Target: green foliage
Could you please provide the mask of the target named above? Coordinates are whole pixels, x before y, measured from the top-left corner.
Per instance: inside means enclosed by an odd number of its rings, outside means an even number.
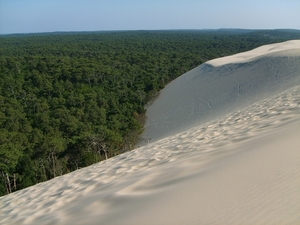
[[[219,31],[144,31],[50,34],[0,36],[0,195],[17,190],[111,157],[133,148],[142,129],[145,118],[144,105],[155,96],[168,82],[193,68],[210,59],[252,49],[261,45],[291,39],[300,38],[299,32],[283,31],[248,31],[223,30]]]

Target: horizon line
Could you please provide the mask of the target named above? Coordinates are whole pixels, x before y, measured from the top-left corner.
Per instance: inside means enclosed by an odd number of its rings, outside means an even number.
[[[206,28],[198,28],[200,29],[194,28],[180,28],[176,29],[123,29],[101,30],[87,30],[75,31],[77,30],[71,31],[51,31],[31,32],[26,32],[6,33],[0,34],[0,36],[20,35],[24,35],[45,34],[66,33],[87,33],[108,32],[128,32],[147,31],[213,31],[226,30],[231,31],[229,30],[252,31],[264,31],[262,30],[270,31],[274,30],[275,31],[299,31],[300,33],[300,29],[290,28],[256,28]]]

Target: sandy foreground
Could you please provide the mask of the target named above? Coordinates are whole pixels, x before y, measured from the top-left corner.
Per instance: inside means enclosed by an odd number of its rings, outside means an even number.
[[[134,150],[91,166],[11,194],[0,198],[0,224],[202,224],[300,224],[300,81],[300,69],[291,77],[283,71],[294,72],[287,68],[279,73],[280,83],[270,81],[277,89],[270,87],[264,92],[259,89],[252,89],[259,92],[260,98],[245,91],[239,93],[246,95],[240,100],[247,103],[242,105],[238,99],[235,100],[234,110],[219,108],[222,113],[216,115],[214,119],[200,122],[192,119],[193,123],[184,129],[180,123],[181,133],[166,129],[170,135],[152,142]],[[300,41],[292,41],[272,46],[279,50],[270,54],[270,46],[264,46],[265,51],[259,52],[249,60],[247,53],[239,56],[246,58],[251,67],[251,71],[255,74],[256,62],[268,62],[268,67],[275,56],[293,62],[286,64],[298,70],[294,63],[300,64]],[[232,58],[227,61],[222,58],[220,64],[212,65],[214,70],[236,63]],[[168,108],[164,115],[166,119],[172,116]],[[211,109],[216,106],[217,100],[210,101]],[[178,105],[182,104],[183,99],[178,98]],[[155,132],[155,126],[150,126],[151,132]],[[162,94],[156,101],[159,101],[166,95]],[[243,64],[243,69],[248,70],[248,66]],[[282,45],[293,46],[288,48]],[[227,85],[235,81],[231,80]]]

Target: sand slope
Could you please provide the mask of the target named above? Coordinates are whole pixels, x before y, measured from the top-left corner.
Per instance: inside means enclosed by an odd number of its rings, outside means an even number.
[[[183,131],[159,140],[132,151],[88,167],[0,198],[0,224],[300,224],[300,111],[300,85],[289,81],[300,76],[300,70],[292,75],[281,72],[282,85],[274,83],[278,87],[274,91],[271,87],[263,98],[258,101],[223,114],[211,121],[195,123]],[[285,62],[295,69],[300,63],[300,52],[281,51],[281,55],[286,54],[294,63]],[[262,56],[268,63],[271,56]],[[255,64],[257,57],[252,61],[246,62]],[[300,42],[294,42],[298,48]],[[261,70],[261,66],[252,67]],[[284,70],[290,72],[289,68]]]
[[[201,123],[206,122],[224,115],[229,112],[233,112],[260,100],[273,95],[300,83],[300,78],[299,74],[300,68],[299,58],[300,46],[300,41],[289,41],[282,43],[263,46],[254,50],[227,57],[216,59],[203,64],[181,76],[173,81],[162,90],[158,98],[152,105],[147,108],[147,123],[145,127],[145,131],[142,136],[145,141],[141,141],[138,145],[143,145],[177,133]]]

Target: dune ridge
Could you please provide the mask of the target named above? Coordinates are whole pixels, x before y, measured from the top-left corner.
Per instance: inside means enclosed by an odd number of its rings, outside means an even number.
[[[240,53],[233,55],[216,59],[211,60],[207,63],[216,67],[226,65],[224,64],[239,63],[244,63],[255,60],[255,59],[260,57],[270,55],[268,56],[277,55],[272,53],[282,52],[279,54],[282,55],[289,55],[290,50],[291,51],[295,51],[298,47],[296,46],[300,44],[298,40],[294,40],[285,42],[281,43],[278,43],[267,45],[262,46],[252,50],[245,53]]]
[[[253,99],[246,102],[246,106],[230,111],[223,111],[221,116],[209,121],[196,123],[183,131],[157,140],[132,151],[71,173],[0,198],[0,224],[7,224],[199,224],[300,224],[300,166],[299,162],[300,154],[300,83],[291,83],[287,74],[288,82],[282,82],[279,89],[271,89],[259,100],[252,103]],[[300,70],[284,68],[289,72],[295,70],[293,81],[300,76]],[[300,56],[293,52],[292,63],[299,62]]]

